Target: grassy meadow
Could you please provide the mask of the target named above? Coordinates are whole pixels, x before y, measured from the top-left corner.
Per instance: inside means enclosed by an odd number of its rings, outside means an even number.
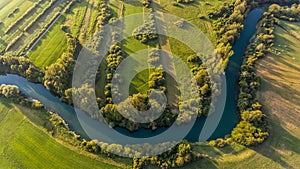
[[[39,125],[43,125],[47,117],[44,112],[33,110],[13,104],[4,99],[0,98],[0,137],[2,138],[0,141],[0,168],[77,168],[96,168],[107,169],[120,168],[120,166],[108,159],[104,159],[88,153],[80,151],[71,147],[66,147],[58,142],[45,132],[43,128]]]
[[[52,28],[47,33],[39,42],[28,55],[29,59],[33,61],[36,65],[42,69],[56,62],[66,50],[67,48],[67,39],[66,34],[61,28],[61,26],[64,22],[64,17],[62,16]]]

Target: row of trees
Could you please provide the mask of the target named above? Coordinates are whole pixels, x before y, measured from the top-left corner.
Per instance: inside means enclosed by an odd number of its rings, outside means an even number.
[[[151,157],[135,158],[133,160],[133,168],[136,169],[141,169],[146,167],[150,165],[157,166],[161,168],[168,168],[181,167],[188,163],[189,163],[203,157],[201,154],[195,153],[192,149],[191,145],[186,141],[183,141],[177,145],[173,148],[160,155]]]
[[[167,91],[166,85],[165,72],[162,68],[162,61],[160,51],[155,49],[152,49],[149,53],[148,64],[151,69],[151,73],[149,76],[149,80],[148,82],[150,90],[153,89],[157,89],[161,90],[166,93]],[[154,70],[153,68],[154,66]]]
[[[246,146],[255,145],[263,142],[268,136],[268,129],[267,122],[265,114],[261,110],[262,105],[258,102],[257,93],[260,84],[259,79],[256,75],[255,70],[255,64],[258,59],[266,55],[271,49],[270,49],[274,44],[274,27],[276,20],[271,13],[265,12],[262,19],[259,24],[260,28],[258,32],[256,37],[256,41],[250,45],[247,50],[246,54],[241,70],[239,82],[240,89],[238,101],[238,108],[241,114],[241,122],[234,129],[231,134],[233,141]]]
[[[31,99],[29,99],[24,95],[20,92],[18,87],[14,85],[10,85],[2,84],[0,86],[0,96],[6,98],[15,103],[28,107],[35,109],[43,109],[44,107],[39,101]]]
[[[145,23],[135,29],[132,34],[134,38],[138,40],[143,43],[145,43],[149,42],[153,40],[156,40],[158,37],[156,29],[154,16],[153,14],[149,14],[148,18],[143,22]]]
[[[27,10],[21,17],[10,25],[4,32],[6,34],[11,33],[9,32],[13,30],[12,29],[16,27],[19,23],[23,22],[23,20],[24,20],[38,7],[41,2],[43,2],[43,0],[39,0],[38,2],[34,3],[34,5]]]
[[[70,88],[71,88],[72,76],[76,58],[78,54],[82,47],[78,41],[78,40],[74,38],[69,34],[67,34],[67,37],[68,49],[57,62],[51,65],[47,68],[46,67],[45,75],[44,80],[45,78],[44,85],[51,93],[52,93],[61,97],[64,101],[69,102],[70,102],[69,98],[65,96],[65,91]]]
[[[299,21],[300,19],[300,4],[294,4],[290,7],[285,6],[283,7],[277,4],[273,4],[269,7],[269,11],[272,15],[273,13],[275,17],[289,21]]]
[[[247,5],[248,5],[246,0],[238,0],[231,4],[229,4],[225,3],[221,8],[222,9],[217,11],[217,10],[209,12],[209,17],[216,20],[213,22],[214,30],[218,39],[216,48],[219,55],[220,55],[223,60],[223,65],[226,66],[229,58],[234,54],[232,47],[233,44],[238,37],[243,28],[245,17],[248,11],[247,9]]]
[[[197,55],[193,54],[187,58],[187,61],[195,77],[197,84],[200,96],[200,101],[201,99],[200,105],[198,108],[198,116],[206,116],[208,115],[211,104],[210,105],[211,100],[211,96],[212,90],[209,76],[202,62],[201,58]]]
[[[0,73],[15,74],[16,74],[23,77],[28,79],[29,81],[37,83],[42,83],[43,81],[43,76],[44,76],[43,72],[32,63],[29,59],[22,57],[2,56],[4,57],[0,57]]]

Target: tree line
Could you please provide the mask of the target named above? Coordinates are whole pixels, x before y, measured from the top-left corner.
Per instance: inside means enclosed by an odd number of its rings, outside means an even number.
[[[0,87],[0,97],[2,97],[6,98],[11,101],[18,104],[35,109],[43,109],[44,107],[42,103],[36,100],[27,98],[24,94],[21,93],[18,87],[19,86],[11,85],[1,84]]]
[[[29,60],[29,59],[22,57],[3,56],[1,57],[0,58],[0,73],[9,74],[16,74],[23,77],[28,79],[31,82],[38,83],[42,83],[43,81],[44,73]]]
[[[132,32],[133,37],[143,43],[147,43],[151,41],[156,40],[158,37],[156,28],[155,23],[154,15],[153,14],[149,14],[147,18],[142,25],[133,30],[133,34]]]

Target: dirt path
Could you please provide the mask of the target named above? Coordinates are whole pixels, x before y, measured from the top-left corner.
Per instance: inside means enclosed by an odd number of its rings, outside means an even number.
[[[168,69],[170,74],[166,76],[166,81],[167,93],[166,93],[168,100],[168,104],[173,106],[173,108],[178,107],[177,102],[178,104],[179,96],[179,92],[177,88],[176,81],[171,77],[176,77],[176,72],[173,57],[172,55],[166,53],[162,53],[161,56],[164,67],[167,71]],[[158,0],[153,0],[151,4],[151,5],[153,9],[157,14],[155,18],[155,20],[157,27],[158,32],[161,32],[161,34],[167,34],[167,32],[164,20],[164,13],[160,6],[160,1]],[[161,49],[167,52],[171,53],[171,49],[169,41],[167,36],[162,35],[158,35],[159,37],[159,42]]]

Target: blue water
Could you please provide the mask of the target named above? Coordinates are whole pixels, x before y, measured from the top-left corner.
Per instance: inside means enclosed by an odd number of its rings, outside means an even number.
[[[211,139],[222,137],[230,133],[237,123],[239,119],[237,109],[236,110],[237,104],[238,84],[239,72],[243,59],[244,52],[251,38],[255,32],[257,23],[261,17],[263,10],[261,9],[254,9],[249,14],[245,21],[245,25],[240,37],[233,47],[235,54],[231,57],[226,70],[225,69],[227,86],[226,106],[221,120],[216,130],[210,138]],[[86,134],[82,128],[77,118],[77,115],[73,107],[62,102],[61,102],[59,98],[54,96],[42,85],[29,82],[26,79],[16,75],[6,75],[4,76],[0,76],[0,84],[10,84],[18,86],[21,92],[30,97],[39,100],[46,108],[56,112],[68,123],[70,128],[82,136],[87,138]],[[99,140],[113,140],[118,138],[113,134],[109,133],[111,129],[107,125],[99,123],[82,113],[78,113],[80,117],[86,120],[86,123],[96,126],[97,124],[96,130],[101,133],[106,133],[101,135],[104,138]],[[160,128],[154,131],[147,129],[141,129],[135,132],[129,132],[128,130],[120,128],[116,128],[117,131],[128,136],[138,138],[155,136],[163,132],[166,128]],[[192,129],[186,137],[186,139],[192,142],[198,141],[198,138],[206,118],[198,118]],[[177,132],[181,132],[180,126]]]

